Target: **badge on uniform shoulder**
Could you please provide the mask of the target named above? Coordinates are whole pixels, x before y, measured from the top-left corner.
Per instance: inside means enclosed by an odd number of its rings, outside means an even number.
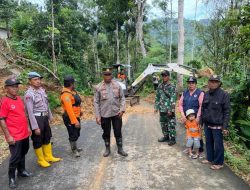
[[[66,98],[65,96],[65,101],[69,102],[70,100],[71,99],[67,96]]]
[[[27,97],[24,99],[28,100],[32,97],[28,96],[25,96]]]

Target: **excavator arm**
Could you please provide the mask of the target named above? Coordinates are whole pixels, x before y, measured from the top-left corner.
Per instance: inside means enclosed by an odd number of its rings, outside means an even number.
[[[170,72],[174,72],[185,75],[192,76],[193,76],[195,71],[187,66],[178,65],[177,63],[168,63],[166,64],[160,64],[162,65],[156,64],[149,64],[148,66],[134,82],[132,83],[131,88],[129,91],[129,95],[134,95],[143,85],[147,76],[152,74],[161,72],[165,70],[167,70]]]

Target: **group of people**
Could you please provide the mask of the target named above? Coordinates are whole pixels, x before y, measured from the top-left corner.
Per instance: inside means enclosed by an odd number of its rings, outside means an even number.
[[[48,97],[45,90],[42,86],[41,79],[43,78],[38,72],[30,72],[28,75],[29,86],[23,98],[18,95],[20,82],[15,78],[10,78],[5,81],[5,86],[6,95],[1,99],[0,116],[0,124],[5,136],[6,141],[9,145],[10,154],[8,174],[9,178],[9,188],[17,188],[16,173],[20,177],[29,177],[34,174],[26,170],[25,163],[25,156],[28,152],[29,148],[29,137],[31,137],[38,165],[43,168],[50,167],[52,163],[61,161],[63,159],[53,156],[51,140],[52,134],[50,123],[53,118],[49,105]],[[96,87],[94,102],[97,125],[101,125],[103,132],[103,137],[106,148],[105,152],[103,156],[105,157],[109,156],[111,152],[110,147],[110,142],[111,122],[113,126],[119,154],[125,157],[129,155],[123,150],[122,133],[122,117],[125,110],[125,98],[121,87],[118,82],[112,80],[112,73],[110,68],[103,68],[103,76],[104,80]],[[72,152],[75,157],[80,157],[81,148],[79,147],[77,142],[80,136],[81,124],[80,118],[83,114],[81,110],[81,98],[75,89],[75,84],[76,80],[71,76],[66,76],[63,82],[63,86],[60,97],[62,107],[64,111],[62,117],[64,123],[67,129],[69,142]]]
[[[38,72],[30,72],[28,75],[29,86],[22,99],[18,94],[20,82],[14,78],[10,78],[5,81],[5,85],[6,95],[1,99],[0,116],[0,123],[10,150],[9,171],[8,169],[9,181],[9,188],[17,188],[16,175],[16,170],[19,177],[29,177],[33,174],[26,170],[25,163],[25,156],[29,149],[29,137],[31,137],[38,165],[44,168],[50,167],[52,163],[61,161],[63,159],[53,156],[51,140],[52,134],[50,123],[53,118],[49,105],[48,97],[45,90],[42,86],[41,79],[43,78]],[[207,159],[202,161],[205,164],[211,163],[211,169],[217,170],[223,167],[224,158],[223,135],[228,133],[227,129],[230,115],[230,99],[228,94],[220,88],[222,84],[219,76],[213,74],[208,81],[208,86],[209,90],[205,93],[197,88],[197,79],[194,77],[189,77],[187,81],[189,88],[182,93],[179,103],[179,109],[187,131],[186,135],[188,152],[191,158],[196,158],[200,157],[203,150],[203,143],[201,134],[202,128],[205,131]],[[129,155],[123,149],[122,126],[122,117],[125,112],[126,105],[123,90],[117,81],[112,78],[112,68],[103,68],[103,81],[97,85],[94,97],[94,103],[96,123],[102,127],[103,133],[102,137],[106,148],[103,156],[107,157],[111,154],[110,141],[111,126],[113,126],[114,134],[118,150],[118,154],[125,157]],[[62,119],[67,129],[69,142],[72,152],[75,157],[80,157],[81,148],[79,147],[77,142],[80,136],[81,124],[80,118],[83,113],[81,110],[81,98],[75,89],[75,84],[76,80],[71,76],[65,76],[60,98],[63,110]],[[157,88],[155,102],[155,113],[160,112],[160,123],[163,135],[158,141],[161,142],[167,142],[171,146],[176,143],[176,132],[175,128],[176,124],[175,111],[177,97],[175,87],[170,81],[170,73],[166,71],[161,72],[162,82]]]
[[[203,146],[202,133],[203,129],[205,131],[206,147],[206,159],[202,160],[202,163],[211,165],[210,168],[214,170],[222,169],[224,161],[224,157],[223,134],[228,135],[228,128],[230,117],[230,98],[228,93],[221,89],[222,82],[220,76],[216,75],[212,75],[208,81],[208,91],[204,92],[197,88],[197,79],[192,76],[188,78],[187,83],[188,88],[181,95],[179,102],[179,110],[181,114],[181,119],[186,128],[186,142],[187,152],[192,159],[202,158]],[[170,81],[170,73],[164,70],[161,74],[163,82],[157,87],[155,102],[155,112],[160,112],[160,123],[163,135],[164,136],[157,140],[160,142],[167,142],[171,146],[175,144],[176,130],[175,131],[176,121],[175,115],[176,97],[175,86]]]

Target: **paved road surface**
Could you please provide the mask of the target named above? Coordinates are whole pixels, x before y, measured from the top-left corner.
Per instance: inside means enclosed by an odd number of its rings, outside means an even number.
[[[27,168],[34,173],[34,177],[27,179],[18,179],[19,186],[18,190],[148,190],[173,190],[193,189],[202,190],[220,190],[224,189],[228,190],[239,189],[241,190],[250,189],[243,181],[236,176],[227,168],[220,171],[213,171],[209,169],[207,165],[203,165],[197,160],[191,160],[185,155],[182,152],[183,137],[184,131],[178,127],[179,143],[173,147],[169,147],[166,143],[158,143],[157,138],[161,135],[157,116],[152,113],[134,113],[129,116],[124,123],[124,148],[130,155],[126,158],[120,157],[116,152],[116,147],[114,139],[112,139],[112,152],[111,156],[107,158],[103,158],[104,145],[101,136],[102,132],[99,126],[96,125],[94,121],[83,122],[82,136],[80,138],[80,144],[82,145],[83,151],[80,158],[76,159],[72,157],[67,139],[66,129],[63,126],[53,127],[54,137],[54,150],[55,155],[60,155],[64,159],[62,162],[53,164],[53,166],[47,169],[42,169],[37,166],[32,148],[31,147],[27,159]],[[8,189],[7,168],[7,159],[0,167],[0,190],[4,190]]]

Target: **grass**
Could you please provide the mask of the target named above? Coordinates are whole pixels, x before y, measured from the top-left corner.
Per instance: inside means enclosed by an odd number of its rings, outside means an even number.
[[[225,161],[228,166],[232,169],[232,171],[242,178],[244,181],[250,185],[250,150],[247,149],[243,144],[230,141],[225,141]]]

